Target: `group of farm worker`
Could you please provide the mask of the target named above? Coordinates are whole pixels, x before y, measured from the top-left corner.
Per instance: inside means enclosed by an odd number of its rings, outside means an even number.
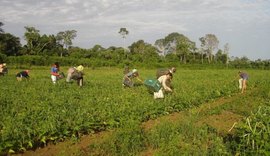
[[[173,92],[171,83],[173,76],[173,75],[176,71],[176,68],[174,67],[167,69],[161,69],[157,70],[156,75],[157,82],[159,83],[160,87],[159,89],[154,91],[154,99],[163,98],[164,98],[164,93],[167,92]],[[130,71],[128,67],[127,66],[124,70],[123,84],[122,85],[126,87],[133,87],[134,85],[134,81],[132,80],[136,79],[141,82],[143,82],[139,76],[139,73],[137,69],[134,69]],[[240,71],[238,73],[238,77],[240,77],[239,81],[238,79],[239,84],[239,88],[241,91],[241,93],[244,93],[247,87],[247,81],[249,77],[247,73]],[[146,81],[143,83],[146,83],[147,79]]]
[[[155,90],[153,94],[155,99],[160,98],[164,98],[164,93],[167,92],[173,92],[172,85],[171,87],[171,83],[173,76],[173,75],[176,71],[176,67],[172,67],[168,69],[159,69],[156,73],[156,79],[159,85],[158,90]],[[78,86],[83,86],[83,80],[84,72],[83,74],[84,66],[80,65],[76,67],[70,67],[67,72],[66,81],[67,82],[69,83],[73,80],[77,81]],[[137,69],[134,69],[130,71],[128,67],[127,66],[124,70],[124,75],[122,85],[127,87],[131,87],[135,86],[134,79],[136,79],[142,83],[146,83],[139,77],[139,73]],[[64,78],[65,76],[63,72],[60,72],[60,67],[58,62],[56,62],[52,65],[50,73],[51,75],[51,79],[54,85],[60,79]],[[241,91],[241,93],[244,93],[247,87],[247,81],[249,77],[247,73],[240,71],[238,73],[238,77],[240,77],[239,81],[238,79],[239,84],[239,88]],[[29,70],[24,70],[22,71],[17,73],[16,76],[17,80],[20,81],[24,78],[28,79],[30,77],[29,74]],[[8,71],[6,63],[1,63],[0,66],[0,76],[5,76],[8,72]]]
[[[156,74],[156,77],[157,81],[153,81],[154,83],[158,83],[159,84],[154,84],[152,85],[161,86],[154,90],[154,99],[163,98],[164,98],[164,93],[166,92],[170,92],[174,91],[172,89],[171,83],[173,76],[173,75],[176,71],[176,69],[177,68],[173,67],[169,69],[159,69]],[[139,73],[137,69],[134,69],[130,71],[129,70],[127,66],[124,71],[123,84],[121,85],[128,87],[132,87],[134,86],[134,82],[133,79],[137,79],[138,81],[143,82],[139,76]],[[143,83],[147,84],[146,81]],[[153,80],[148,80],[151,81]]]
[[[67,72],[66,82],[70,82],[73,80],[77,81],[78,86],[83,86],[83,75],[84,75],[83,71],[84,67],[81,65],[80,65],[76,67],[70,67]],[[63,72],[60,72],[60,66],[58,62],[56,62],[52,65],[50,73],[53,84],[56,84],[57,80],[64,78],[65,76]],[[16,76],[17,81],[21,81],[24,79],[28,79],[30,78],[29,74],[29,70],[24,70],[17,73]],[[6,63],[1,63],[0,66],[0,75],[4,76],[8,71],[6,65]]]
[[[66,82],[70,83],[72,79],[73,80],[77,81],[78,86],[83,86],[83,75],[84,75],[83,71],[84,67],[81,65],[77,66],[79,67],[70,67],[67,72]],[[51,78],[53,83],[56,84],[56,81],[65,77],[65,75],[61,72],[60,71],[60,67],[58,62],[57,62],[53,64],[51,68]]]
[[[28,80],[29,77],[28,72],[29,74],[29,70],[26,70],[22,71],[16,74],[16,77],[19,82],[20,80],[21,82],[22,78],[27,78]],[[4,76],[4,75],[8,74],[8,69],[6,63],[1,63],[0,66],[0,76]]]

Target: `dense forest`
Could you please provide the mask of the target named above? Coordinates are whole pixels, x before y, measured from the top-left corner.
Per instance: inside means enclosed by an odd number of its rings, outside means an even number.
[[[72,42],[77,36],[77,30],[70,30],[62,31],[56,34],[40,34],[40,30],[36,29],[35,27],[25,26],[24,38],[27,44],[22,45],[19,38],[5,31],[2,27],[4,23],[0,21],[0,62],[5,62],[16,65],[20,64],[37,65],[48,65],[55,61],[61,60],[61,65],[82,64],[93,67],[108,66],[121,66],[133,64],[144,66],[158,67],[165,64],[184,65],[190,65],[217,66],[237,68],[249,68],[270,69],[270,60],[262,60],[260,59],[253,61],[244,56],[242,58],[230,56],[230,51],[229,42],[222,46],[221,46],[217,37],[213,34],[206,34],[205,36],[198,38],[201,44],[197,45],[186,36],[177,32],[173,32],[164,37],[155,41],[154,45],[147,43],[143,40],[139,40],[126,47],[118,47],[112,46],[108,48],[105,48],[98,44],[94,45],[92,48],[86,49],[73,46]],[[130,32],[125,28],[120,28],[119,35],[123,40],[123,43]]]

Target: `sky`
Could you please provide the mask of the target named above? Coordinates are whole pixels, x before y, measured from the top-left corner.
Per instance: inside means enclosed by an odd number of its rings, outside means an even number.
[[[89,49],[98,44],[106,48],[113,46],[128,46],[137,41],[142,40],[153,45],[156,40],[163,38],[174,31],[184,35],[196,43],[196,47],[200,47],[200,43],[199,38],[209,34],[215,34],[219,41],[219,49],[224,49],[224,44],[229,43],[229,56],[241,57],[245,56],[252,60],[261,59],[270,59],[270,0],[45,0],[41,1],[35,0],[0,0],[0,21],[4,24],[3,28],[6,33],[10,33],[21,38],[21,43],[25,44],[24,36],[25,30],[24,26],[30,26],[40,30],[40,34],[55,35],[60,31],[73,30],[77,30],[77,36],[73,41],[73,46]],[[122,27],[127,29],[129,33],[125,41],[123,40],[118,32]]]

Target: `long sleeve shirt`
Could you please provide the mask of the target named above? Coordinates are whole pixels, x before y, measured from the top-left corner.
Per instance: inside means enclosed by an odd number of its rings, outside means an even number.
[[[167,79],[167,75],[163,75],[159,77],[158,80],[162,85],[163,89],[167,91],[172,91],[170,87],[168,87],[166,83]]]

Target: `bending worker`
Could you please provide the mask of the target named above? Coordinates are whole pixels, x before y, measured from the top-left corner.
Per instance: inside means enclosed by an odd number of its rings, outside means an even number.
[[[77,66],[79,67],[72,67],[68,69],[67,78],[66,77],[66,82],[71,82],[71,80],[76,80],[78,85],[81,86],[83,86],[83,75],[84,75],[83,71],[84,67],[81,65]]]
[[[135,86],[134,85],[133,79],[135,78],[139,81],[141,82],[143,81],[139,78],[139,74],[137,70],[138,69],[133,69],[132,71],[124,75],[123,82],[123,86],[131,87]]]

